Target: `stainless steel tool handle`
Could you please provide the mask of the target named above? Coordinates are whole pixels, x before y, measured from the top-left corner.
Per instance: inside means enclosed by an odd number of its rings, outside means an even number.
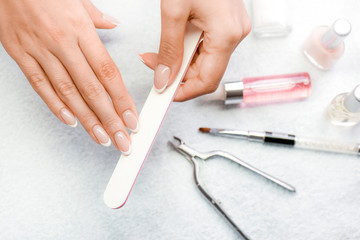
[[[262,171],[253,166],[234,156],[226,152],[220,151],[213,151],[215,152],[211,152],[211,154],[219,156],[226,158],[230,160],[259,175],[267,179],[292,192],[296,192],[296,188],[287,183],[281,180]]]

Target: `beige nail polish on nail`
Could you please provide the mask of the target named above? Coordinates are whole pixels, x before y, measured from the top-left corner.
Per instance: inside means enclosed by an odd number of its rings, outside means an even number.
[[[109,22],[117,26],[119,26],[120,23],[117,19],[110,15],[105,13],[103,13],[103,18],[104,20]]]
[[[65,123],[70,126],[75,128],[77,125],[78,124],[76,119],[74,115],[68,110],[66,108],[62,108],[64,109],[61,109],[60,114]]]
[[[126,127],[128,128],[133,132],[135,133],[139,131],[139,125],[137,117],[135,116],[131,110],[127,110],[123,113],[123,117]]]
[[[115,141],[121,152],[125,155],[130,155],[131,151],[131,146],[128,139],[127,138],[124,133],[120,131],[121,132],[117,132],[114,137],[115,139]]]
[[[107,133],[106,132],[101,126],[97,125],[93,127],[93,132],[96,138],[97,138],[101,145],[103,145],[105,147],[109,147],[111,144],[111,140]]]
[[[162,64],[159,64],[156,69],[155,71],[154,78],[154,83],[155,89],[158,93],[162,93],[165,89],[169,81],[170,75],[170,68]]]

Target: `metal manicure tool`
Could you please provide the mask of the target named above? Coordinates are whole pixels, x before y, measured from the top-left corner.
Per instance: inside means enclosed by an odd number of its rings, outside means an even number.
[[[296,190],[294,187],[266,173],[254,167],[240,159],[226,152],[222,151],[215,151],[207,152],[203,153],[199,152],[185,144],[186,143],[179,138],[174,136],[174,139],[178,141],[178,143],[176,143],[169,141],[172,147],[173,147],[187,158],[193,166],[194,172],[193,171],[195,183],[199,190],[205,197],[222,215],[234,228],[245,240],[250,240],[234,222],[226,212],[220,207],[220,203],[205,190],[199,176],[200,165],[198,159],[204,160],[204,161],[216,156],[225,158],[230,160],[248,169],[253,172],[258,174],[267,179],[279,185],[287,190],[291,192],[295,192]]]

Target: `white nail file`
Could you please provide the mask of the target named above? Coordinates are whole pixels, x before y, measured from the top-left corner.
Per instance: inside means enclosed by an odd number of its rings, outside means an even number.
[[[132,143],[132,152],[130,156],[121,155],[104,193],[104,203],[111,208],[121,208],[125,203],[128,198],[131,191],[142,166],[149,152],[168,109],[175,95],[176,91],[186,72],[199,43],[201,38],[202,32],[191,24],[187,24],[185,37],[184,40],[184,52],[182,64],[178,74],[172,84],[161,94],[157,93],[153,87],[144,105],[139,117],[139,121],[141,128],[139,132],[131,135]]]

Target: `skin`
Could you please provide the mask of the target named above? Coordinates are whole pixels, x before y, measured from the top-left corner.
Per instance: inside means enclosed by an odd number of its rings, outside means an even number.
[[[0,0],[0,41],[7,52],[17,63],[33,87],[50,109],[61,121],[66,122],[61,115],[61,110],[66,109],[76,116],[85,129],[95,142],[99,143],[93,131],[94,126],[100,126],[105,130],[118,150],[124,150],[115,142],[115,134],[122,132],[130,143],[130,140],[122,114],[129,109],[137,120],[136,108],[122,81],[121,74],[96,33],[96,28],[110,29],[116,27],[114,23],[104,18],[102,13],[88,0]],[[177,93],[175,101],[185,101],[215,91],[224,73],[231,55],[237,46],[250,31],[251,23],[244,6],[242,0],[161,0],[161,18],[162,22],[160,47],[158,53],[146,53],[141,56],[145,64],[156,71],[158,64],[168,66],[170,70],[169,79],[167,86],[173,82],[179,70],[183,53],[183,44],[186,22],[188,21],[204,31],[204,38],[185,77],[184,82]]]
[[[251,21],[247,13],[242,0],[161,0],[161,18],[162,26],[159,53],[151,53],[139,54],[146,65],[156,71],[156,67],[160,64],[167,66],[171,69],[169,85],[173,82],[180,68],[183,51],[183,42],[186,22],[189,21],[200,29],[204,30],[204,37],[192,62],[182,84],[179,89],[174,101],[185,101],[206,94],[214,92],[217,88],[225,71],[232,53],[238,45],[249,33],[251,29]]]
[[[93,126],[98,125],[104,128],[114,144],[114,134],[120,131],[130,140],[122,118],[122,113],[127,110],[131,110],[137,117],[136,108],[122,81],[121,74],[100,40],[96,32],[96,27],[108,29],[116,27],[116,25],[103,19],[103,14],[95,8],[89,0],[24,0],[20,1],[10,0],[0,0],[0,40],[8,54],[15,60],[33,87],[50,109],[63,122],[60,112],[64,107],[74,114],[95,142],[99,143],[93,132]],[[113,104],[112,104],[107,94],[109,94]],[[119,146],[115,145],[119,150]]]

